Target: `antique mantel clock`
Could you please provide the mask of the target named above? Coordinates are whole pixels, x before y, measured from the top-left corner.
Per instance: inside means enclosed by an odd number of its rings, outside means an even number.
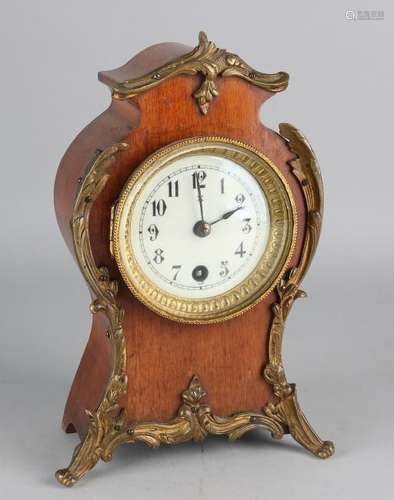
[[[207,434],[223,434],[233,441],[257,426],[266,429],[277,439],[289,432],[297,442],[322,459],[334,454],[333,443],[321,440],[308,423],[297,402],[295,385],[287,382],[280,352],[285,321],[294,300],[305,295],[298,287],[313,257],[320,232],[323,208],[322,180],[315,156],[303,134],[290,124],[282,123],[277,134],[258,121],[259,106],[274,93],[287,89],[287,73],[265,74],[254,70],[236,55],[216,47],[202,32],[196,49],[168,42],[147,48],[119,69],[99,73],[99,79],[112,89],[112,105],[80,133],[65,154],[58,171],[55,188],[55,204],[59,225],[92,294],[93,327],[66,405],[63,426],[66,432],[78,432],[81,439],[69,466],[56,472],[59,483],[71,487],[101,459],[108,461],[119,444],[141,441],[152,447],[204,439]]]

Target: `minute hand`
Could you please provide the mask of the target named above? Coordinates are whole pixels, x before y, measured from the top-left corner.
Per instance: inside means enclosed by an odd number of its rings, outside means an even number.
[[[236,212],[239,210],[244,208],[245,207],[241,206],[234,209],[223,214],[221,217],[210,223],[210,225],[216,224],[218,222],[222,220],[225,220],[229,218]]]
[[[201,191],[201,187],[199,181],[199,176],[197,172],[195,179],[196,178],[197,189],[198,193],[198,199],[200,210],[201,222],[204,223],[205,223],[204,219],[203,200],[202,194]]]

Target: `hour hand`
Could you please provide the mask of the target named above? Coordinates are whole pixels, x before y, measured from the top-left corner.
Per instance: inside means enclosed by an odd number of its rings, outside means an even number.
[[[218,222],[222,220],[225,220],[229,218],[236,212],[244,208],[243,206],[239,206],[239,207],[225,213],[219,218],[210,223],[210,225],[216,224]]]

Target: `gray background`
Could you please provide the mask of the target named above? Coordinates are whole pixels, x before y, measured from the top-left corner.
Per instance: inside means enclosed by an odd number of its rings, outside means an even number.
[[[392,211],[393,11],[388,1],[344,2],[185,1],[41,1],[15,1],[2,4],[0,41],[1,81],[1,273],[2,344],[0,351],[0,498],[78,498],[202,499],[225,498],[393,499],[390,485],[394,452],[393,413],[393,232]],[[291,76],[289,89],[267,102],[261,119],[274,130],[282,120],[295,124],[308,136],[318,156],[325,181],[326,207],[322,238],[316,258],[303,286],[311,297],[296,304],[286,328],[285,353],[288,378],[298,384],[302,406],[322,437],[336,441],[337,455],[325,462],[312,457],[289,438],[274,443],[268,435],[257,432],[232,445],[218,438],[208,439],[203,445],[189,444],[152,451],[139,445],[120,448],[109,465],[100,464],[72,491],[61,489],[53,479],[54,469],[67,464],[78,438],[60,431],[63,406],[89,332],[88,291],[62,240],[54,219],[52,188],[57,165],[68,144],[85,125],[104,110],[110,99],[108,90],[96,81],[97,70],[117,68],[142,48],[161,41],[177,41],[195,46],[200,28],[221,47],[238,52],[248,63],[263,71],[287,70]],[[345,9],[385,10],[385,21],[346,21]]]

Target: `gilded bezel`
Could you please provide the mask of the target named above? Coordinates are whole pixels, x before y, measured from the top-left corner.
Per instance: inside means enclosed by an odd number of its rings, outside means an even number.
[[[296,209],[291,190],[282,174],[272,161],[262,153],[250,146],[241,142],[222,137],[207,136],[192,138],[175,142],[155,152],[140,164],[133,172],[125,184],[114,213],[112,241],[113,253],[124,281],[134,296],[149,308],[165,318],[184,323],[200,324],[220,322],[237,316],[249,310],[270,293],[286,271],[294,250],[297,232],[297,218]],[[271,228],[266,250],[255,269],[241,282],[230,290],[220,295],[203,299],[189,299],[170,294],[159,288],[143,273],[135,258],[132,247],[129,243],[129,229],[134,205],[144,186],[143,177],[151,168],[155,168],[154,175],[175,158],[192,154],[213,154],[231,159],[251,173],[258,182],[264,192],[268,202],[271,219]],[[120,247],[121,220],[128,197],[138,182],[142,182],[127,214],[127,222],[124,236],[126,240],[126,255],[122,255]]]

